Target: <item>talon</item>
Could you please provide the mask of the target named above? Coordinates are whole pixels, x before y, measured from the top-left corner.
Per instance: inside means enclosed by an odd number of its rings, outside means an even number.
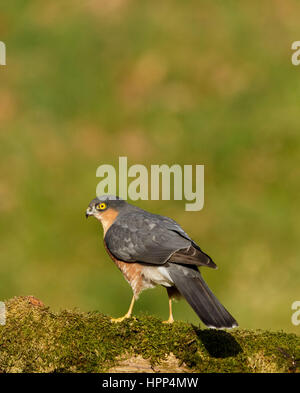
[[[111,318],[111,322],[118,323],[119,323],[128,318],[130,318],[130,316],[125,315],[125,316],[118,318]]]
[[[132,300],[128,311],[123,317],[117,318],[111,318],[111,322],[113,322],[118,323],[123,321],[123,320],[131,317],[134,303],[135,302],[135,298],[133,295]]]
[[[167,324],[171,324],[175,321],[174,320],[173,318],[169,318],[168,320],[162,322],[162,323]]]

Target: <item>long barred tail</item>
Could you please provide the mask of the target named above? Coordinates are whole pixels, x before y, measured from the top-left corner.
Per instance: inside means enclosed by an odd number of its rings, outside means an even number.
[[[200,273],[196,268],[188,266],[169,264],[168,271],[176,287],[181,294],[188,302],[197,314],[204,324],[211,328],[215,328],[219,329],[226,328],[233,328],[239,325],[238,323],[219,301],[206,284]]]

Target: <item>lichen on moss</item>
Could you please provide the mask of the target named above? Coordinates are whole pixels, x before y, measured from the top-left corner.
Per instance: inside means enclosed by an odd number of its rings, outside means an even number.
[[[178,321],[171,325],[164,324],[156,317],[145,315],[130,319],[118,324],[111,322],[109,317],[97,312],[84,312],[69,310],[55,313],[32,297],[17,297],[6,302],[7,312],[6,325],[0,327],[0,372],[107,372],[117,367],[121,359],[146,359],[154,372],[171,358],[176,358],[178,362],[174,368],[162,368],[172,372],[299,372],[297,360],[300,356],[300,337],[294,334],[288,334],[283,332],[253,331],[238,329],[231,331],[219,331],[200,328],[184,322]]]

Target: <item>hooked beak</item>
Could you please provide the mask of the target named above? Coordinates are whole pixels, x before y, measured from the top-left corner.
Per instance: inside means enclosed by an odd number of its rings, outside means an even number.
[[[85,215],[86,217],[87,218],[92,215],[93,215],[93,209],[89,207],[86,211]]]

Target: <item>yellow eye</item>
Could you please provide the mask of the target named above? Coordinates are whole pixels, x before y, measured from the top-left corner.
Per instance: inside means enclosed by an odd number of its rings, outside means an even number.
[[[104,203],[99,204],[96,206],[97,210],[102,210],[106,209],[107,206],[106,203],[102,202]]]

